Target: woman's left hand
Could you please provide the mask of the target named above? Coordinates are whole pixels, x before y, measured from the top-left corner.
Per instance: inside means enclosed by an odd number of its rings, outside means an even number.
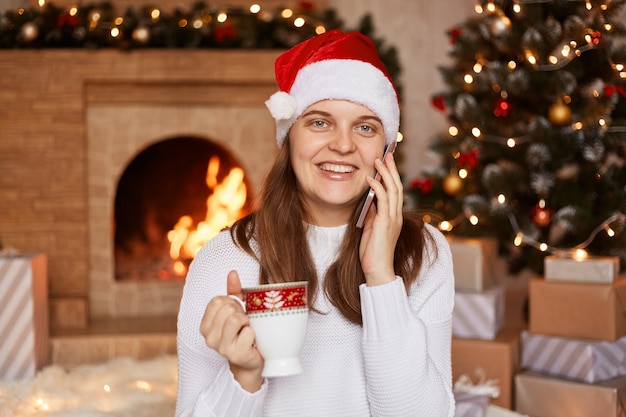
[[[403,217],[403,187],[393,154],[387,154],[385,161],[375,160],[375,167],[379,173],[381,181],[378,181],[371,177],[367,178],[368,185],[374,190],[377,202],[371,206],[364,223],[359,254],[367,285],[371,286],[384,284],[395,280],[394,257],[396,244],[402,227]]]

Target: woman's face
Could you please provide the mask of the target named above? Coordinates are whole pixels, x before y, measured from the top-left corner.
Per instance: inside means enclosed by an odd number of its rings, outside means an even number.
[[[304,202],[310,216],[310,221],[321,226],[334,226],[344,224],[348,221],[355,207],[361,200],[367,188],[366,177],[375,175],[374,160],[382,157],[385,141],[382,123],[374,113],[364,106],[343,100],[324,100],[309,106],[292,127],[289,134],[292,164]]]

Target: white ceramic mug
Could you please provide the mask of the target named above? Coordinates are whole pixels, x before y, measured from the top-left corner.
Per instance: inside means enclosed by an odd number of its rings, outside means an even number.
[[[263,377],[270,377],[294,375],[304,372],[299,357],[300,352],[305,340],[308,318],[307,290],[308,284],[305,280],[297,282],[279,283],[260,285],[243,289],[243,301],[237,297],[230,296],[240,302],[250,319],[250,325],[255,332],[255,343],[264,360]]]

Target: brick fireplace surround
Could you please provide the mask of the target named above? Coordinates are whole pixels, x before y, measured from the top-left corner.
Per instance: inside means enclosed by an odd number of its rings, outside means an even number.
[[[173,330],[183,281],[116,283],[113,276],[113,202],[117,181],[128,163],[142,150],[153,143],[179,135],[194,136],[213,141],[228,150],[241,163],[255,190],[276,151],[273,122],[262,102],[276,90],[273,74],[273,62],[279,51],[208,50],[46,50],[0,50],[0,239],[4,246],[27,252],[42,252],[48,254],[49,301],[52,336],[93,333],[97,322],[110,333],[134,321],[141,325],[158,322]]]

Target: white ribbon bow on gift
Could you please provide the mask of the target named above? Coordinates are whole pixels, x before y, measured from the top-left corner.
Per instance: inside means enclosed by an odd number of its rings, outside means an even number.
[[[485,373],[482,368],[478,368],[475,372],[478,381],[474,383],[468,375],[462,374],[454,384],[454,390],[478,395],[486,395],[492,398],[498,398],[500,394],[500,388],[496,379],[486,379]]]

